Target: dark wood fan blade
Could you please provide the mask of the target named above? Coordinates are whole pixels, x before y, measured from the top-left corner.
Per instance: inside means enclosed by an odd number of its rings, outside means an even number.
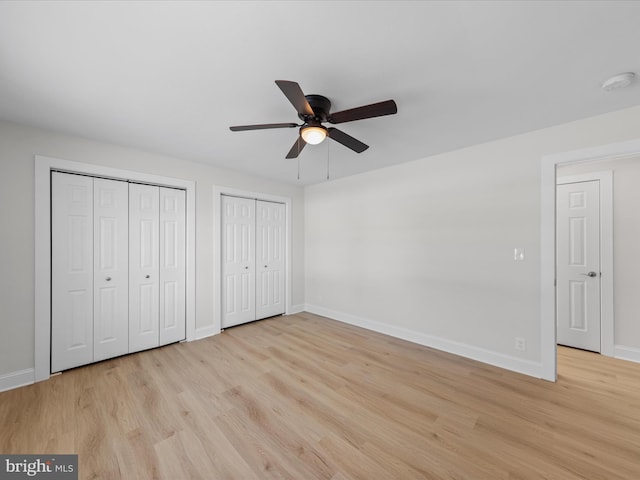
[[[385,101],[332,113],[327,120],[329,122],[335,124],[370,118],[395,114],[397,113],[397,104],[392,100]]]
[[[231,131],[239,131],[254,130],[265,129],[286,128],[290,128],[297,127],[300,125],[293,123],[276,123],[272,124],[261,124],[253,125],[233,126],[229,127]]]
[[[292,81],[280,80],[276,80],[275,82],[300,115],[314,116],[314,113],[298,83]]]
[[[351,136],[336,128],[330,127],[328,130],[329,137],[334,140],[349,148],[358,153],[361,153],[370,147]]]
[[[306,146],[306,142],[304,140],[300,135],[290,150],[285,158],[290,159],[297,158],[300,153],[305,146]]]

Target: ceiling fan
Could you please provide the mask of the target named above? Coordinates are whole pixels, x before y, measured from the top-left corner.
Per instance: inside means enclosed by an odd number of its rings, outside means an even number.
[[[321,143],[327,136],[356,152],[361,153],[370,147],[337,128],[322,126],[325,122],[336,124],[381,116],[389,115],[397,113],[396,103],[392,100],[385,101],[332,113],[330,112],[331,104],[330,100],[324,96],[315,94],[305,95],[297,82],[282,80],[276,80],[275,82],[297,111],[299,118],[304,122],[300,125],[295,123],[281,123],[235,126],[230,127],[230,131],[236,131],[300,127],[298,138],[285,158],[297,158],[300,153],[307,143],[315,145]]]

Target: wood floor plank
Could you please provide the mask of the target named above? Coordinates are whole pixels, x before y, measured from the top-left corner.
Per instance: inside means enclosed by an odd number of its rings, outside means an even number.
[[[364,479],[499,480],[628,480],[640,478],[640,365],[563,347],[558,349],[559,382],[550,383],[306,313],[284,317],[277,317],[228,329],[220,335],[195,342],[176,344],[67,371],[44,382],[0,394],[0,453],[79,453],[80,479],[135,480],[225,479],[360,480]]]
[[[260,478],[235,448],[231,447],[226,437],[218,425],[218,416],[221,412],[217,410],[207,403],[203,403],[199,397],[187,391],[179,394],[179,403],[183,411],[182,415],[185,421],[185,429],[193,433],[205,451],[213,467],[209,473],[212,478],[229,479],[240,478],[248,480],[259,480]]]

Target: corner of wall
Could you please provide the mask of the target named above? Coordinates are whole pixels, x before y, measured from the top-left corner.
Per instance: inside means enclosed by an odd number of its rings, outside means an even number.
[[[290,315],[301,313],[306,310],[304,304],[299,304],[297,305],[291,305],[291,308],[289,312],[287,313]]]

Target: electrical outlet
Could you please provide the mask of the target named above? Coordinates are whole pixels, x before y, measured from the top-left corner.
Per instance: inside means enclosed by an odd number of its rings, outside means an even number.
[[[515,349],[521,351],[526,351],[526,339],[520,337],[516,337],[515,340]]]

